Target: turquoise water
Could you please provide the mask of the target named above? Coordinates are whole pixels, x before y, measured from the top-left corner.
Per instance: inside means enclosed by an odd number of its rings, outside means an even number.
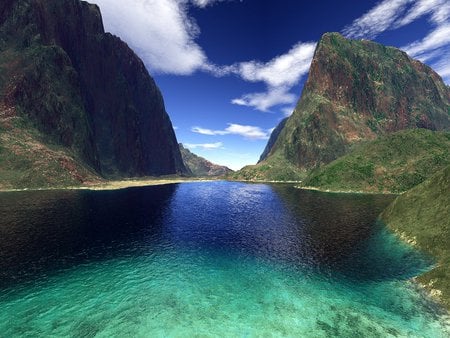
[[[215,182],[152,187],[110,192],[32,192],[0,195],[0,278],[0,337],[173,337],[210,336],[243,337],[265,336],[324,337],[449,337],[449,323],[444,311],[407,280],[430,267],[433,262],[404,244],[375,222],[376,216],[392,198],[385,196],[339,195],[302,191],[289,186],[252,185],[237,183]]]

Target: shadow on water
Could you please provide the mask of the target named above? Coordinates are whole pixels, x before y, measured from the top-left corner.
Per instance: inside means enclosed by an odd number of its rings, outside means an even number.
[[[255,257],[304,269],[311,269],[326,275],[358,281],[371,281],[410,278],[429,268],[431,261],[401,242],[381,225],[376,223],[377,216],[393,200],[394,196],[384,195],[334,194],[296,189],[289,185],[252,185],[239,183],[217,182],[201,184],[176,184],[111,191],[57,191],[23,192],[0,194],[0,287],[87,262],[128,255],[141,256],[163,247],[206,256],[240,257],[244,259]]]
[[[6,286],[11,283],[36,277],[40,273],[46,274],[50,271],[72,266],[90,260],[99,259],[118,254],[125,250],[142,248],[138,245],[130,245],[145,241],[146,250],[151,250],[152,243],[156,242],[163,232],[161,219],[167,214],[167,208],[178,186],[173,184],[152,187],[111,191],[43,191],[6,193],[0,194],[0,286]]]
[[[395,195],[382,195],[344,194],[326,193],[297,189],[283,185],[274,185],[273,189],[281,199],[286,207],[294,216],[297,221],[300,251],[299,257],[312,257],[312,261],[323,271],[325,270],[334,275],[338,274],[350,280],[359,281],[366,281],[408,279],[429,269],[433,262],[432,260],[403,242],[376,219],[379,215],[393,200]]]

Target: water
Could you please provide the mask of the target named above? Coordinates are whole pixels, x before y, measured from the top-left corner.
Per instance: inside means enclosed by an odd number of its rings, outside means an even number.
[[[271,185],[217,182],[213,183],[190,183],[100,192],[74,191],[25,192],[0,194],[0,337],[204,337],[215,336],[238,337],[268,336],[321,337],[449,337],[449,323],[444,311],[424,295],[409,279],[431,267],[433,261],[398,240],[375,221],[377,215],[393,198],[388,196],[338,195],[299,190],[287,185]]]

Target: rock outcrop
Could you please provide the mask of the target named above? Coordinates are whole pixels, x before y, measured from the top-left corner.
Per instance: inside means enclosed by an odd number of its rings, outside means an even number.
[[[234,172],[226,166],[217,165],[193,153],[189,149],[185,148],[181,142],[179,145],[183,161],[190,174],[194,176],[201,177],[211,177],[224,176],[228,174]]]
[[[77,0],[2,0],[0,7],[0,99],[3,109],[14,109],[18,118],[28,121],[43,137],[42,142],[65,147],[70,153],[102,176],[118,178],[122,177],[179,174],[186,173],[172,125],[165,109],[161,93],[139,57],[118,37],[105,33],[99,8],[86,2]]]
[[[374,139],[381,135],[412,128],[424,128],[432,130],[448,130],[450,126],[450,91],[438,74],[429,67],[418,61],[411,58],[401,50],[365,40],[358,41],[346,39],[337,33],[325,33],[318,45],[310,69],[309,76],[294,112],[285,124],[269,151],[265,150],[263,160],[276,156],[283,158],[305,172],[330,162],[347,153],[352,145],[361,141]]]

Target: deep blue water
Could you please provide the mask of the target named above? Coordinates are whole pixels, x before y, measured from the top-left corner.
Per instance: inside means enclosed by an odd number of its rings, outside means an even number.
[[[288,185],[272,185],[219,182],[177,184],[110,191],[53,191],[0,193],[0,336],[123,337],[211,336],[380,337],[445,337],[449,335],[448,318],[442,308],[427,298],[409,279],[431,268],[433,261],[400,241],[376,221],[376,217],[394,197],[383,195],[330,194],[300,190]]]

